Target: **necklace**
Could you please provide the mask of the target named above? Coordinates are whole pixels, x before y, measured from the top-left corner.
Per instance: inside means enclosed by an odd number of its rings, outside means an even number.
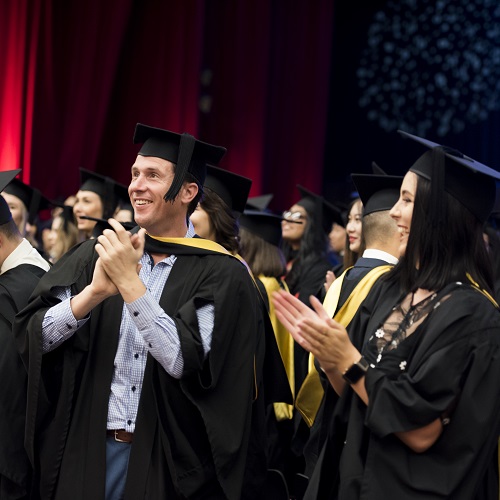
[[[395,349],[403,339],[407,337],[410,328],[425,315],[430,311],[429,305],[433,302],[437,295],[436,293],[432,293],[417,303],[413,305],[415,292],[412,292],[410,297],[409,305],[406,311],[404,310],[403,301],[393,308],[393,311],[400,311],[402,317],[394,330],[389,336],[383,325],[375,332],[377,347],[377,364],[381,361],[383,354],[389,350]]]

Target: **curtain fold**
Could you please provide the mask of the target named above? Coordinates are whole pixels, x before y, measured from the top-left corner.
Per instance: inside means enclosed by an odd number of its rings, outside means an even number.
[[[38,4],[32,11],[29,0],[20,0],[15,2],[2,2],[0,9],[0,62],[3,69],[3,77],[0,81],[0,169],[5,170],[17,168],[23,168],[23,177],[29,182],[30,173],[32,118],[33,112],[34,79],[36,60],[36,40],[38,29]]]
[[[322,182],[330,81],[330,65],[333,28],[333,1],[321,0],[314,2],[269,2],[265,0],[256,0],[252,2],[224,2],[207,5],[207,46],[205,52],[205,67],[212,72],[212,81],[204,90],[212,101],[212,108],[201,119],[201,131],[214,142],[227,142],[229,149],[223,166],[253,179],[251,194],[274,193],[271,208],[282,210],[300,197],[295,184],[302,184],[321,195],[323,189]]]
[[[127,184],[137,148],[131,141],[136,122],[193,134],[204,140],[228,147],[228,153],[221,166],[253,179],[252,195],[275,192],[274,202],[281,208],[288,206],[296,195],[295,184],[299,183],[321,193],[330,61],[332,1],[326,0],[311,3],[258,0],[251,2],[188,0],[121,0],[74,2],[63,0],[18,0],[14,2],[2,2],[0,9],[0,57],[7,71],[0,84],[0,169],[23,167],[24,178],[50,198],[63,198],[75,192],[79,185],[79,167],[91,169]]]

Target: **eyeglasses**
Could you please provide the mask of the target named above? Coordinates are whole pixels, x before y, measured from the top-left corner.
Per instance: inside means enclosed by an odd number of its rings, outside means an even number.
[[[302,221],[307,219],[307,216],[298,211],[293,212],[289,211],[283,211],[282,216],[286,221],[296,223],[302,224],[303,222]]]

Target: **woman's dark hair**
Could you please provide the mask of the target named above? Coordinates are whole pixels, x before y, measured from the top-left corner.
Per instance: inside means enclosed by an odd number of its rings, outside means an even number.
[[[293,266],[286,276],[286,280],[291,290],[294,289],[297,281],[300,277],[302,267],[312,261],[320,259],[327,259],[329,244],[328,235],[325,231],[319,218],[310,213],[306,209],[307,217],[307,221],[305,229],[301,239],[298,251],[294,249],[283,239],[281,248],[287,262],[293,259]]]
[[[202,208],[208,215],[214,228],[216,242],[233,254],[237,254],[240,248],[239,241],[239,228],[237,220],[227,205],[214,191],[209,188],[205,188],[203,196],[200,203]]]
[[[498,301],[500,297],[500,236],[499,231],[493,221],[488,221],[483,228],[483,232],[487,239],[487,251],[491,261],[494,285],[495,299]]]
[[[346,240],[344,252],[343,265],[343,271],[354,265],[363,252],[365,247],[365,241],[363,235],[363,231],[361,231],[361,237],[359,251],[355,252],[350,249],[349,240],[349,236],[346,230]],[[360,198],[356,198],[350,202],[347,211],[347,218],[346,227],[349,222],[348,218],[353,207],[358,203],[362,203]]]
[[[269,243],[259,236],[241,227],[240,230],[240,254],[247,263],[255,276],[260,276],[280,278],[286,273],[286,262],[282,251],[277,247]]]
[[[431,223],[437,218],[429,216],[430,212],[431,185],[430,181],[417,175],[417,184],[410,230],[405,254],[391,273],[390,279],[399,278],[402,292],[408,293],[419,288],[437,291],[453,281],[468,282],[467,274],[484,289],[493,294],[493,282],[491,264],[483,237],[483,224],[455,198],[443,191],[443,212],[440,225]]]

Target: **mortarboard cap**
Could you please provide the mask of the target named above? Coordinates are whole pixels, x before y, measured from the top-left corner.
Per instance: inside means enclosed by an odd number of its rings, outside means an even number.
[[[28,223],[33,224],[35,223],[38,212],[49,208],[53,203],[41,193],[41,191],[22,182],[22,181],[14,177],[2,191],[6,193],[15,196],[21,200],[25,206],[28,213]]]
[[[252,182],[252,180],[248,178],[220,168],[216,167],[212,165],[208,165],[204,187],[210,189],[218,195],[226,204],[231,210],[240,214],[244,211],[246,205]]]
[[[21,169],[5,171],[0,172],[0,192],[2,192],[7,185],[15,178],[15,176],[21,172]],[[8,222],[13,218],[8,205],[4,198],[0,195],[0,226]]]
[[[90,216],[80,216],[80,218],[97,222],[97,233],[100,234],[106,229],[109,229],[114,231],[113,227],[109,224],[108,219],[98,218]],[[131,230],[138,225],[134,222],[119,222],[126,230]]]
[[[400,189],[403,178],[402,176],[381,175],[369,174],[350,174],[363,205],[363,216],[376,212],[390,210],[395,204],[399,198]]]
[[[164,159],[176,164],[175,175],[171,185],[164,197],[165,201],[173,200],[177,195],[184,181],[187,172],[191,173],[201,186],[204,185],[207,164],[218,164],[226,152],[225,148],[200,141],[186,133],[181,134],[137,123],[133,139],[133,143],[142,143],[142,147],[137,154],[144,156],[152,156]]]
[[[108,196],[114,192],[114,181],[110,178],[92,171],[80,167],[80,191],[89,191],[93,192],[97,194],[104,200]]]
[[[95,193],[101,198],[103,205],[103,218],[107,219],[112,216],[121,198],[126,196],[126,199],[129,199],[127,187],[117,182],[111,178],[83,168],[80,168],[80,191],[90,191]]]
[[[495,179],[500,179],[500,172],[480,163],[456,150],[410,134],[403,131],[398,131],[403,137],[411,139],[430,149],[419,157],[409,170],[431,181],[431,214],[434,218],[433,222],[438,224],[443,221],[442,200],[442,193],[443,189],[456,199],[482,222],[486,221],[495,203],[496,191]]]
[[[245,210],[239,220],[240,226],[252,233],[260,237],[270,244],[279,247],[282,235],[282,229],[281,222],[284,220],[282,216],[258,210]]]
[[[123,208],[127,207],[127,209],[132,209],[130,198],[128,191],[128,186],[125,185],[117,182],[115,184],[115,193],[117,197],[119,206]]]
[[[246,205],[246,209],[251,210],[256,210],[263,211],[268,210],[268,207],[274,195],[272,194],[266,194],[259,196],[248,198]]]
[[[296,186],[300,193],[301,199],[296,204],[305,208],[308,213],[321,221],[323,229],[328,235],[334,222],[345,227],[345,223],[342,217],[340,209],[327,201],[322,197],[310,191],[302,186],[298,185]]]
[[[373,160],[371,165],[372,167],[372,173],[376,175],[387,175],[387,173],[375,162]]]

